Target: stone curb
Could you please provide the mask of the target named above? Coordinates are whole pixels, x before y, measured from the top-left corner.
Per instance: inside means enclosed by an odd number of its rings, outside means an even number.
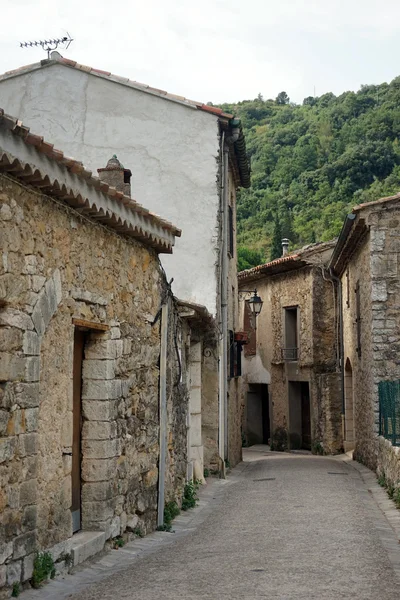
[[[136,539],[117,550],[111,550],[89,560],[73,569],[71,573],[51,581],[39,590],[30,589],[22,593],[21,597],[25,600],[37,599],[46,600],[63,600],[83,591],[87,587],[108,577],[117,572],[128,569],[137,561],[165,546],[173,544],[178,539],[189,534],[202,524],[220,501],[228,486],[235,484],[249,464],[242,462],[231,471],[227,479],[208,479],[207,485],[199,489],[199,502],[197,507],[187,512],[182,512],[173,522],[173,533],[163,532],[154,532],[142,538]]]
[[[367,506],[369,512],[377,533],[383,546],[387,552],[397,578],[400,580],[400,512],[396,507],[394,503],[388,496],[385,490],[378,484],[376,473],[360,463],[352,459],[350,455],[345,454],[334,457],[345,463],[360,475],[356,480],[356,485],[362,499]]]

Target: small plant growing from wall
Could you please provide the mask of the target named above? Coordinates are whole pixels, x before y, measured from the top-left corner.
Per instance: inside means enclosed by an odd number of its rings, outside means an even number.
[[[41,553],[37,553],[34,561],[32,579],[32,587],[39,588],[43,583],[49,579],[54,579],[56,571],[53,559],[49,552],[45,552]]]
[[[386,488],[386,478],[384,473],[381,473],[378,477],[378,484],[382,487]]]
[[[65,562],[65,564],[67,567],[68,569],[72,564],[73,560],[72,553],[62,553],[59,558],[56,562]]]
[[[11,596],[16,598],[17,596],[18,598],[21,592],[21,586],[19,582],[14,582],[13,584]]]
[[[287,430],[282,427],[278,427],[274,432],[271,441],[271,445],[270,447],[271,451],[277,451],[282,452],[288,450],[288,437]]]
[[[314,441],[311,448],[312,454],[319,455],[323,456],[325,454],[324,449],[322,443],[318,441]]]
[[[393,500],[397,508],[400,509],[400,487],[395,487],[386,477],[384,473],[380,473],[377,478],[378,480],[378,484],[385,489],[387,493],[389,498]]]
[[[171,532],[172,528],[172,522],[180,513],[180,509],[175,501],[171,501],[166,503],[164,509],[164,524],[160,526],[156,529],[159,531],[164,531]]]
[[[182,502],[182,510],[186,511],[187,510],[196,506],[198,499],[197,492],[200,485],[200,481],[194,480],[196,481],[191,481],[187,482],[185,486],[184,491]]]
[[[144,536],[144,534],[142,530],[138,525],[133,531],[133,534],[141,538],[145,537]]]
[[[112,540],[112,546],[114,549],[118,549],[123,547],[125,545],[125,541],[124,540],[121,536],[118,536]]]
[[[210,475],[210,470],[208,468],[204,468],[204,478],[208,478]]]

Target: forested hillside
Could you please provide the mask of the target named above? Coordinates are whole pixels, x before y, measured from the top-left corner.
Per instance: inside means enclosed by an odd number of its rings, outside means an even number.
[[[387,84],[363,86],[357,93],[347,92],[337,97],[330,93],[317,98],[307,97],[301,105],[292,104],[284,91],[274,100],[264,100],[261,95],[254,100],[222,105],[223,109],[236,114],[243,122],[252,169],[252,188],[241,192],[238,201],[238,253],[240,270],[281,255],[280,239],[287,236],[291,241],[291,249],[311,242],[328,240],[338,235],[345,215],[352,205],[371,200],[400,191],[400,77]]]

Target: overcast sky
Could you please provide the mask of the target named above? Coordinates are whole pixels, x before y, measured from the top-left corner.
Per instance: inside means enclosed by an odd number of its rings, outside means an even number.
[[[18,42],[46,37],[58,37],[69,31],[75,40],[63,55],[78,62],[115,73],[196,100],[215,103],[255,98],[259,92],[266,98],[274,97],[284,89],[293,101],[300,102],[307,96],[331,91],[336,94],[368,84],[389,81],[400,74],[399,47],[400,19],[400,2],[396,0],[132,0],[1,0],[2,18],[0,24],[0,73],[40,60],[47,55],[39,49],[20,49]]]

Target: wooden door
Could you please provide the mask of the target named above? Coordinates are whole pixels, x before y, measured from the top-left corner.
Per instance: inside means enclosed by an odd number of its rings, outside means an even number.
[[[81,400],[82,378],[82,367],[84,344],[84,332],[75,327],[74,338],[73,378],[73,435],[72,458],[72,511],[73,533],[81,529],[81,420]]]
[[[301,409],[302,431],[302,446],[304,449],[311,450],[311,422],[310,401],[309,386],[308,382],[306,383],[301,383]]]

